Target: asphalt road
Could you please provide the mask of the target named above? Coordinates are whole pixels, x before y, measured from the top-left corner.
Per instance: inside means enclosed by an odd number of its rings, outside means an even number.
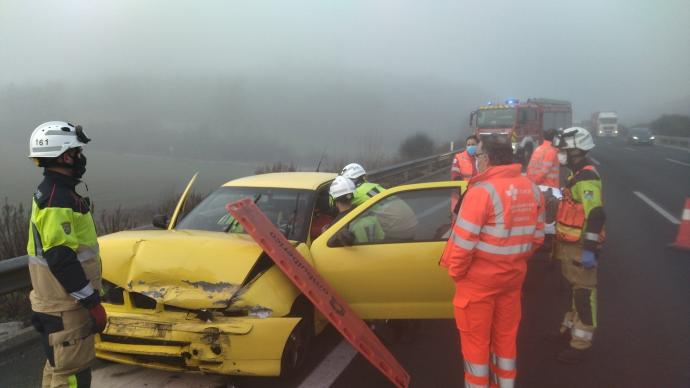
[[[579,366],[563,366],[553,359],[562,346],[543,341],[544,333],[557,328],[564,312],[558,306],[564,288],[559,271],[539,255],[531,262],[524,289],[523,316],[518,341],[518,387],[690,387],[690,254],[667,249],[666,245],[674,241],[679,226],[660,213],[665,210],[671,217],[680,218],[685,198],[690,196],[690,152],[658,146],[629,146],[616,139],[597,139],[597,146],[592,155],[603,178],[605,206],[607,214],[607,238],[599,268],[599,326],[589,360]],[[415,335],[398,339],[384,331],[389,348],[412,376],[412,387],[462,387],[462,372],[458,334],[452,320],[421,321]],[[321,336],[302,373],[287,381],[257,378],[229,378],[222,381],[240,388],[263,387],[296,387],[324,368],[322,364],[327,360],[326,371],[335,374],[332,387],[391,387],[383,376],[364,359],[342,345],[339,335],[331,329]],[[36,386],[42,363],[40,352],[32,345],[18,350],[0,360],[0,386]],[[328,386],[324,379],[324,384],[302,386]]]

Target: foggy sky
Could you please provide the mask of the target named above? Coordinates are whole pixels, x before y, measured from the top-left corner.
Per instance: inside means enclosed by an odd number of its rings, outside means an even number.
[[[240,83],[248,79],[277,84],[304,97],[316,85],[320,101],[327,91],[363,87],[359,93],[350,91],[351,96],[372,96],[372,105],[385,106],[388,97],[402,98],[392,110],[372,108],[374,116],[398,112],[407,107],[418,116],[415,128],[429,123],[428,129],[437,140],[446,140],[464,126],[467,112],[488,99],[546,97],[572,100],[575,120],[586,119],[594,110],[616,110],[627,125],[654,118],[663,113],[690,113],[690,4],[687,0],[543,1],[277,1],[52,1],[0,0],[0,86],[33,86],[54,82],[71,87],[93,87],[108,79],[165,79],[216,77]],[[327,130],[337,139],[343,139],[348,122],[367,103],[355,100],[347,115],[337,111],[340,103],[333,102],[326,111],[346,121]],[[366,114],[354,122],[374,131],[379,118],[368,123]],[[415,104],[422,105],[428,104],[415,113]],[[422,97],[413,95],[421,89]]]

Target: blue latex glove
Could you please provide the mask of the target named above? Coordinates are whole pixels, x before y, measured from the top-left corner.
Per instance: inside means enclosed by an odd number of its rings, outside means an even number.
[[[581,263],[584,268],[589,269],[590,269],[596,266],[597,262],[596,263],[595,253],[589,250],[583,250],[582,252],[581,259]]]

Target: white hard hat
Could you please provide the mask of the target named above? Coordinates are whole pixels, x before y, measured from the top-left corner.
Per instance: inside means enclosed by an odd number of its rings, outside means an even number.
[[[365,170],[360,164],[354,163],[350,163],[343,168],[341,175],[345,177],[353,180],[367,174]]]
[[[353,182],[349,179],[343,176],[337,176],[333,181],[330,186],[329,190],[329,194],[335,199],[345,195],[353,193],[355,190],[355,186]]]
[[[594,148],[595,144],[591,135],[586,129],[579,127],[573,127],[562,130],[554,139],[554,145],[561,149],[579,149],[584,151],[588,151]]]
[[[50,121],[42,124],[35,128],[30,137],[29,146],[29,157],[34,158],[52,158],[57,157],[69,149],[85,146],[90,140],[84,133],[81,126],[76,126],[64,121]]]

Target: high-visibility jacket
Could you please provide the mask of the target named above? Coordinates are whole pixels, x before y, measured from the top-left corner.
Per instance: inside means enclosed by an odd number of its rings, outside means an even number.
[[[500,288],[520,287],[524,279],[526,268],[526,261],[544,241],[544,201],[541,191],[532,181],[521,175],[521,166],[516,164],[491,167],[471,180],[470,186],[465,195],[444,254],[442,265],[447,265],[450,276],[457,281],[465,279],[484,286]]]
[[[477,174],[475,162],[475,158],[472,156],[465,150],[465,151],[456,154],[453,160],[451,168],[451,180],[469,180]]]
[[[383,240],[385,236],[381,225],[379,222],[377,217],[372,215],[359,217],[350,223],[349,230],[354,234],[354,243],[369,243]]]
[[[27,247],[29,258],[29,269],[33,290],[29,293],[33,311],[46,313],[68,311],[80,308],[78,301],[88,297],[101,288],[101,268],[96,230],[88,201],[77,194],[73,189],[79,180],[54,172],[46,171],[45,178],[34,194],[29,229],[29,239]]]
[[[567,185],[563,192],[564,196],[558,209],[556,229],[556,236],[558,241],[575,243],[580,242],[587,250],[597,250],[604,241],[604,225],[606,216],[603,209],[601,180],[597,171],[591,164],[585,164],[579,168],[568,178]]]
[[[545,140],[542,145],[536,148],[532,155],[527,168],[527,176],[536,184],[556,188],[560,188],[560,165],[558,159],[558,149],[552,145],[552,142]]]
[[[386,190],[385,188],[375,183],[368,182],[364,182],[355,189],[353,194],[353,198],[351,202],[353,206],[357,206],[363,203],[370,198]]]

